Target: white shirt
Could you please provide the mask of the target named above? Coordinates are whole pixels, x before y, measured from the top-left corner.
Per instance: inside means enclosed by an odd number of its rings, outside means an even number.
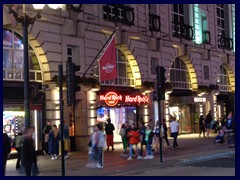
[[[170,129],[171,133],[178,132],[179,123],[175,121],[172,121],[170,124]]]

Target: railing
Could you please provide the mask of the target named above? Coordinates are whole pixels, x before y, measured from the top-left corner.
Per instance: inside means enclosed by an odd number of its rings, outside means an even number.
[[[219,92],[220,91],[224,92],[222,91],[227,92],[231,91],[231,86],[229,85],[224,85],[218,84],[219,88]]]
[[[211,44],[211,35],[210,31],[204,30],[202,31],[203,35],[203,44]]]
[[[24,81],[24,80],[23,71],[24,73],[23,69],[17,69],[7,68],[3,68],[3,80],[8,81]],[[38,82],[42,82],[42,72],[39,70],[29,70],[29,80],[31,81]]]
[[[173,20],[172,24],[173,28],[173,36],[186,39],[189,40],[193,40],[194,38],[194,33],[193,26],[188,25],[186,24],[182,24],[178,22],[174,22]]]
[[[192,84],[189,82],[185,82],[175,81],[171,81],[170,84],[172,85],[173,89],[192,89]]]
[[[120,78],[116,78],[111,80],[107,80],[103,82],[101,82],[102,85],[106,85],[119,86],[129,86],[133,87],[135,85],[134,82],[134,78],[126,78],[118,77]]]
[[[222,35],[219,35],[218,38],[218,47],[227,49],[228,50],[233,50],[234,42],[233,44],[233,39],[231,38],[226,37]]]

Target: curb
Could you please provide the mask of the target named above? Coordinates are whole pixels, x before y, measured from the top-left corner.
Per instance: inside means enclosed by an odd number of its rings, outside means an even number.
[[[235,151],[229,151],[227,152],[215,154],[212,154],[204,156],[196,157],[198,158],[187,159],[183,159],[182,162],[177,163],[174,165],[179,165],[179,166],[193,163],[194,162],[203,161],[216,158],[224,156],[235,155]]]

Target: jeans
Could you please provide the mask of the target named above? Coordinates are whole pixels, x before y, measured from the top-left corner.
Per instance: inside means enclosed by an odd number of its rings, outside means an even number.
[[[129,144],[130,149],[130,153],[129,157],[132,157],[133,153],[133,145],[137,146],[136,147],[136,151],[137,150],[139,156],[139,151],[137,145],[138,144]]]
[[[173,144],[173,148],[179,147],[178,146],[177,140],[178,132],[173,132],[172,135],[174,139]]]
[[[148,156],[149,155],[153,155],[152,151],[152,147],[151,144],[147,144],[147,151],[146,155]]]

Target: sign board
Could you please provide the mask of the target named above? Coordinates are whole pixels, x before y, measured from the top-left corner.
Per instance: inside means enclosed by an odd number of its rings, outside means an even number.
[[[138,104],[144,104],[149,103],[149,96],[147,95],[124,95],[118,94],[114,92],[108,92],[108,93],[104,95],[100,95],[100,101],[105,101],[105,103],[109,106],[114,106],[120,103],[129,103],[133,104],[131,103]]]
[[[194,102],[197,102],[202,103],[206,102],[206,97],[194,97]]]

